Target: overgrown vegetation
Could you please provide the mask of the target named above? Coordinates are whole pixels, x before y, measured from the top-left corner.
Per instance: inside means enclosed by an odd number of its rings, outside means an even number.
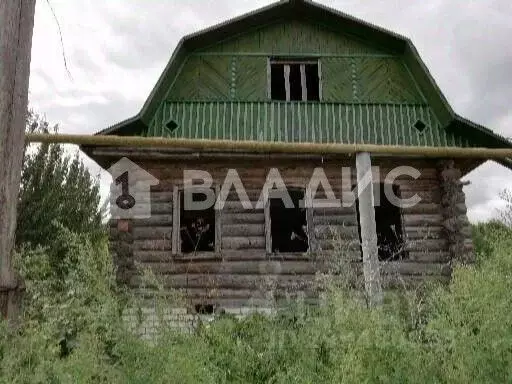
[[[59,225],[78,233],[85,233],[100,237],[104,234],[105,229],[101,222],[105,213],[105,208],[100,208],[100,198],[98,182],[93,178],[77,154],[73,155],[67,154],[63,146],[58,144],[43,144],[27,148],[24,158],[21,185],[18,206],[18,219],[16,235],[16,241],[18,246],[30,244],[34,246],[51,246],[55,229]],[[57,126],[52,128],[47,121],[31,111],[27,120],[27,132],[34,132],[47,133],[57,131]]]
[[[456,267],[452,283],[447,287],[438,286],[426,296],[392,301],[381,310],[369,310],[343,292],[331,292],[325,305],[315,310],[297,306],[272,317],[254,315],[242,320],[224,317],[192,334],[180,333],[164,327],[151,343],[135,337],[126,330],[120,316],[123,305],[114,289],[112,265],[104,242],[95,243],[62,227],[56,235],[61,264],[59,269],[52,268],[53,255],[40,249],[22,252],[18,258],[20,271],[25,279],[27,290],[23,326],[16,332],[2,328],[0,340],[0,381],[8,383],[87,383],[91,382],[126,383],[239,383],[388,382],[509,382],[512,378],[512,279],[512,234],[510,230],[492,223],[476,227],[476,232],[485,233],[490,240],[480,239],[478,264],[472,267]]]
[[[120,316],[122,305],[114,286],[112,266],[105,242],[93,243],[88,238],[61,227],[56,235],[61,264],[59,269],[52,268],[52,255],[40,249],[21,252],[17,260],[27,288],[23,326],[16,332],[2,328],[0,340],[0,381],[8,383],[112,383],[221,383],[406,382],[509,382],[512,378],[512,279],[512,231],[492,223],[477,226],[475,230],[486,235],[477,241],[480,257],[474,267],[456,267],[452,283],[447,287],[438,286],[426,296],[392,301],[382,310],[369,310],[343,292],[332,292],[324,306],[314,309],[297,306],[272,317],[254,315],[242,320],[224,317],[192,334],[180,333],[163,327],[151,343],[137,338],[126,330]]]
[[[420,294],[409,291],[396,292],[382,309],[368,309],[341,285],[331,290],[322,306],[313,308],[297,304],[273,316],[255,315],[239,320],[226,315],[190,334],[181,332],[162,326],[151,342],[140,339],[128,330],[121,315],[125,306],[133,304],[127,295],[117,290],[114,279],[114,271],[105,236],[72,225],[64,219],[52,218],[52,242],[20,247],[15,263],[27,286],[21,327],[15,330],[0,325],[0,383],[341,383],[424,383],[512,382],[512,229],[500,222],[481,224],[474,227],[478,263],[469,267],[456,266],[450,286],[436,286]]]

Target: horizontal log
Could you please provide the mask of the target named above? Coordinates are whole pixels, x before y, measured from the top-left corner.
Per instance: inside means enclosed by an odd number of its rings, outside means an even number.
[[[252,209],[245,209],[240,201],[226,201],[224,204],[223,211],[222,209],[223,214],[232,213],[249,213],[253,212],[254,213],[263,211],[263,207],[256,209],[257,201],[250,201]]]
[[[419,191],[405,190],[400,191],[399,197],[402,199],[408,199],[412,198],[416,196],[420,198],[422,203],[434,203],[441,204],[441,192],[439,188],[437,188],[433,190],[422,191],[424,190]]]
[[[236,249],[234,250],[242,249],[255,249],[253,248],[261,249],[265,248],[265,236],[251,237],[232,237],[222,236],[222,249]]]
[[[433,189],[440,189],[438,180],[427,180],[419,179],[415,180],[408,178],[410,179],[397,179],[395,182],[399,187],[400,192],[405,191],[409,192],[416,191],[420,192],[421,191],[427,191]]]
[[[240,275],[218,274],[182,274],[180,275],[167,275],[159,276],[159,280],[164,287],[177,289],[184,288],[208,288],[212,289],[216,288],[239,289],[259,289],[266,290],[274,288],[288,290],[307,289],[312,287],[315,281],[315,275]],[[132,287],[138,287],[144,284],[144,279],[140,276],[136,275],[131,277],[129,285]]]
[[[141,265],[144,268],[148,268],[157,274],[161,275],[192,274],[219,274],[260,275],[301,275],[305,274],[310,275],[315,273],[321,269],[320,264],[310,261],[272,261],[268,260],[252,261],[228,261],[212,261],[208,262],[202,261],[192,261],[184,263],[177,262],[155,263],[145,263]]]
[[[441,213],[443,208],[439,205],[441,204],[433,203],[423,203],[421,202],[413,206],[405,208],[402,208],[403,215],[404,214],[421,214],[419,215],[432,214]]]
[[[155,226],[153,227],[134,227],[132,231],[133,237],[136,240],[161,240],[165,239],[172,240],[172,226]]]
[[[360,241],[357,237],[351,240],[342,240],[342,241],[334,239],[323,239],[317,240],[317,245],[320,252],[328,251],[345,253],[352,254],[358,251],[360,247]]]
[[[448,244],[447,239],[422,239],[420,240],[408,240],[405,245],[405,249],[408,251],[440,251],[447,250]]]
[[[408,252],[408,260],[416,262],[425,263],[445,263],[449,262],[451,258],[449,252],[443,251],[430,252],[429,250],[424,252]]]
[[[423,215],[413,214],[403,214],[403,220],[405,227],[418,227],[428,225],[433,225],[437,226],[442,225],[443,219],[442,214],[427,214]]]
[[[313,206],[313,214],[319,216],[340,216],[355,215],[356,213],[356,207],[354,203],[352,206],[348,207],[341,207],[343,206],[335,207],[329,207],[327,208]]]
[[[428,275],[451,276],[451,268],[449,264],[433,263],[427,263],[407,262],[403,262],[397,262],[381,263],[381,273],[384,275],[393,275],[391,274],[405,275],[426,276]]]
[[[260,211],[246,211],[243,213],[232,213],[222,212],[222,225],[237,224],[241,224],[246,223],[248,224],[265,223],[264,213]]]
[[[150,217],[151,218],[143,219],[137,219],[133,220],[133,227],[144,227],[151,226],[149,227],[159,226],[163,226],[172,225],[172,215],[166,214],[155,214]]]
[[[205,302],[209,299],[222,299],[226,300],[233,299],[241,299],[245,300],[250,299],[266,299],[268,300],[273,297],[276,298],[284,298],[294,293],[296,296],[300,292],[291,292],[284,290],[277,289],[270,292],[266,290],[250,289],[226,289],[224,288],[207,290],[201,289],[191,288],[183,291],[187,298],[191,300],[204,300]],[[301,291],[300,294],[303,294],[305,298],[317,298],[319,293],[314,290],[310,289]]]
[[[133,243],[133,250],[163,251],[172,251],[172,240],[135,240]]]
[[[259,188],[253,189],[249,189],[244,183],[244,189],[247,195],[251,201],[258,201],[261,195],[262,191],[263,183],[262,184],[257,187]],[[240,200],[242,196],[238,195],[238,192],[232,187],[228,194],[227,198],[225,199],[228,201],[240,201]]]
[[[37,142],[42,143],[61,143],[108,147],[131,147],[156,149],[165,148],[176,150],[181,149],[189,150],[244,151],[260,153],[270,153],[275,152],[279,153],[334,154],[352,154],[360,152],[366,152],[378,154],[411,155],[433,158],[445,157],[450,158],[468,158],[481,159],[508,158],[512,157],[512,149],[506,148],[469,148],[447,147],[398,146],[366,144],[356,144],[293,143],[275,142],[218,140],[178,139],[155,137],[137,137],[106,135],[87,135],[30,133],[26,135],[25,139],[27,143]]]
[[[169,262],[169,263],[173,262],[173,254],[169,251],[157,251],[159,250],[148,251],[134,250],[133,255],[134,260],[139,263],[148,263]]]
[[[335,225],[356,226],[357,228],[358,222],[355,213],[351,215],[340,215],[336,216],[330,215],[313,215],[313,222],[315,226],[320,225]]]
[[[387,275],[382,275],[382,287],[387,290],[396,289],[403,290],[404,288],[409,290],[416,289],[419,287],[423,287],[429,284],[441,284],[445,285],[449,283],[451,279],[451,275],[402,275],[391,274]]]
[[[340,239],[351,240],[357,240],[359,235],[357,227],[353,226],[333,225],[315,225],[314,229],[317,240],[331,240],[335,241]]]
[[[264,237],[265,233],[265,226],[262,222],[262,224],[228,224],[222,226],[222,231],[223,237],[231,237],[229,236],[236,237]]]
[[[135,250],[133,253],[135,260],[139,262],[165,262],[182,263],[204,261],[214,261],[218,262],[229,261],[248,261],[253,260],[257,261],[261,260],[276,261],[294,261],[311,262],[318,258],[319,259],[325,258],[328,254],[324,252],[319,255],[304,253],[289,253],[269,254],[263,249],[250,249],[246,250],[224,250],[220,253],[209,252],[205,252],[190,254],[173,255],[168,251],[145,251]]]
[[[444,228],[438,225],[436,226],[422,226],[414,227],[410,226],[405,228],[405,234],[408,240],[412,240],[429,239],[433,239],[444,238]]]

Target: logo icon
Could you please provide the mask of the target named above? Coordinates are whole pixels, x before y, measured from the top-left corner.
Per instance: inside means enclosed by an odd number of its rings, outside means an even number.
[[[159,184],[159,180],[132,161],[125,157],[111,166],[108,170],[114,181],[111,186],[111,215],[112,219],[145,219],[151,217],[151,186],[155,186]]]

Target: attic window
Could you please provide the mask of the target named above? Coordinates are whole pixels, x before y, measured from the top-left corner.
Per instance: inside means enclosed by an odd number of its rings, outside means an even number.
[[[421,133],[427,128],[426,124],[423,121],[419,120],[414,124],[414,128],[415,128]]]
[[[300,202],[304,200],[305,193],[303,189],[292,189],[287,191],[293,203],[293,206],[286,206],[278,190],[275,196],[269,196],[271,243],[271,247],[272,253],[303,253],[308,251],[307,219],[306,208],[302,207]]]
[[[294,101],[320,101],[320,85],[319,66],[318,61],[312,61],[296,60],[292,61],[278,60],[270,60],[270,77],[269,92],[271,100]]]

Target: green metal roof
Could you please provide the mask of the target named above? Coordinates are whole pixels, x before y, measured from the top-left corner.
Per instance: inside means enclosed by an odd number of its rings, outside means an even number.
[[[395,55],[402,55],[428,105],[428,116],[435,116],[440,127],[445,131],[446,137],[459,137],[455,143],[493,147],[512,147],[509,141],[487,129],[460,117],[454,112],[423,62],[413,44],[409,39],[310,0],[281,0],[281,1],[185,37],[180,41],[169,62],[140,112],[135,116],[97,133],[100,134],[130,135],[157,132],[158,128],[153,121],[160,105],[166,102],[171,109],[167,93],[185,59],[193,52],[229,38],[237,34],[244,33],[263,25],[284,20],[297,19],[321,23],[328,26],[333,30],[373,44]],[[181,126],[183,130],[196,129],[193,120]],[[264,137],[275,137],[268,134],[271,122],[265,125]],[[425,141],[426,145],[441,145],[444,141]],[[323,110],[331,108],[336,104],[327,104],[319,109]],[[371,117],[378,108],[369,106]],[[199,108],[192,102],[187,108]],[[269,106],[277,106],[281,104],[268,103]],[[353,107],[356,115],[359,107]],[[289,110],[295,106],[282,107]],[[225,119],[231,119],[232,115],[227,115]],[[305,116],[299,116],[297,123]],[[356,126],[351,130],[358,130]],[[416,140],[412,135],[411,140]]]

